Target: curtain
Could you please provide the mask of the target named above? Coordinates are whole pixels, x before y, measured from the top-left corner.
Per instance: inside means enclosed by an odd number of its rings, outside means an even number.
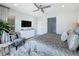
[[[9,13],[9,9],[4,7],[0,6],[0,19],[5,20],[3,21],[7,21],[7,20]]]
[[[4,7],[0,6],[0,20],[2,20],[6,22],[7,22],[7,21],[9,14],[9,9]],[[3,32],[2,39],[1,38],[2,43],[4,43],[8,41],[9,39],[9,35],[5,32]]]

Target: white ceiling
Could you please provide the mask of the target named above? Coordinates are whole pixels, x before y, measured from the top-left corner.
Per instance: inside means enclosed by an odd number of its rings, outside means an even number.
[[[39,6],[40,4],[44,6],[51,5],[52,7],[45,9],[45,13],[43,13],[49,15],[55,13],[62,12],[75,11],[79,6],[79,4],[77,3],[37,3]],[[23,13],[27,13],[27,14],[35,16],[34,15],[36,16],[44,14],[40,11],[34,12],[31,12],[36,9],[37,9],[36,6],[35,7],[33,3],[19,3],[15,4],[15,5],[14,7],[14,3],[3,3],[3,5],[4,5],[11,8],[12,9],[19,11]],[[64,5],[64,8],[60,6]]]

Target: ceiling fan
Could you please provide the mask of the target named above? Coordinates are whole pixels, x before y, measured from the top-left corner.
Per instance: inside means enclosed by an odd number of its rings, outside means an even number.
[[[42,13],[44,13],[44,9],[51,7],[50,5],[46,6],[40,5],[38,6],[35,2],[34,5],[38,8],[32,12],[35,12],[41,10]]]

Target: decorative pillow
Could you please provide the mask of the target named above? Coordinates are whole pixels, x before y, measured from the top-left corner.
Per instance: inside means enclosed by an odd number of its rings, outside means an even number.
[[[14,41],[16,39],[16,35],[10,35],[11,39],[11,41]]]
[[[79,35],[79,27],[78,27],[74,29],[74,33]]]
[[[67,32],[64,32],[61,36],[61,41],[66,41],[68,36]]]
[[[21,36],[19,32],[16,32],[16,38],[21,38]]]
[[[21,37],[19,32],[11,32],[10,35],[10,40],[12,41]]]
[[[67,43],[68,41],[68,46],[70,50],[76,50],[78,48],[79,44],[79,36],[75,34],[74,35],[70,35],[68,38]]]

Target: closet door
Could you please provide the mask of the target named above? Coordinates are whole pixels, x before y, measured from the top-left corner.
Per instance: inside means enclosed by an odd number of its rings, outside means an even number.
[[[53,18],[48,18],[48,33],[56,33],[56,17],[51,17]]]

